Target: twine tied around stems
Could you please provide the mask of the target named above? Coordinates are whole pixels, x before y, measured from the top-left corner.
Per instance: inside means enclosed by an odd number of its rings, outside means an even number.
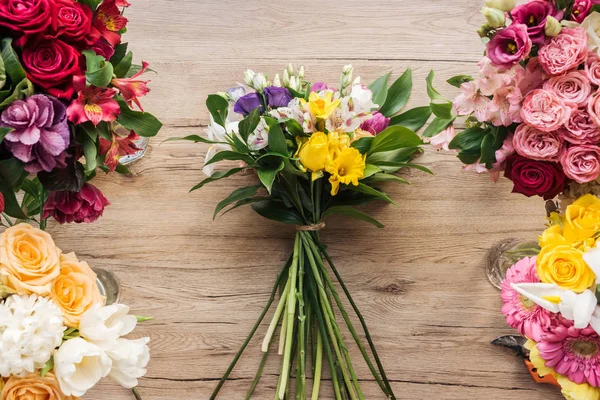
[[[325,229],[326,225],[325,222],[321,222],[318,224],[309,225],[303,226],[298,226],[296,227],[297,231],[306,232],[312,232],[319,231],[323,229]]]

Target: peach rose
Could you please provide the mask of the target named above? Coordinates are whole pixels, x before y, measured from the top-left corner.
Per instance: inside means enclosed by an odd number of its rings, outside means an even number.
[[[531,126],[536,128],[541,131],[546,132],[551,132],[556,130],[563,126],[569,120],[571,113],[571,107],[565,104],[563,100],[559,98],[557,94],[553,91],[538,89],[529,93],[525,99],[521,111],[521,116],[524,122]]]
[[[54,280],[60,274],[60,257],[61,251],[55,244],[51,236],[46,232],[23,223],[6,229],[0,236],[0,284],[19,294],[37,294],[43,296],[49,294]]]
[[[0,395],[0,400],[75,400],[79,398],[63,395],[60,389],[59,384],[55,377],[51,372],[42,377],[38,374],[32,374],[22,377],[12,376],[5,384]]]
[[[51,294],[52,299],[62,311],[65,321],[65,325],[71,328],[78,328],[80,320],[82,315],[96,304],[103,305],[104,301],[98,288],[96,280],[96,275],[86,262],[79,262],[74,253],[60,255],[60,261],[61,267],[60,274],[53,283]]]

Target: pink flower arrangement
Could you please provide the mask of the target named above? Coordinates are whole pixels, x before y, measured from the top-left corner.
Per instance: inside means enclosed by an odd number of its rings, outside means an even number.
[[[455,113],[448,116],[438,116],[435,126],[427,130],[424,135],[431,138],[428,142],[457,152],[467,171],[488,172],[495,182],[504,171],[504,176],[514,182],[513,192],[550,199],[575,185],[593,182],[600,178],[600,50],[596,45],[599,36],[594,30],[600,15],[593,6],[600,3],[596,0],[579,0],[563,3],[544,0],[529,0],[509,11],[504,9],[484,12],[488,21],[478,32],[483,38],[488,39],[485,55],[478,64],[479,76],[460,75],[448,81],[460,89],[452,104]],[[448,144],[448,130],[458,118],[465,118],[469,128],[456,134]],[[506,12],[506,22],[498,21],[499,12]],[[512,137],[512,147],[506,147],[505,140]]]

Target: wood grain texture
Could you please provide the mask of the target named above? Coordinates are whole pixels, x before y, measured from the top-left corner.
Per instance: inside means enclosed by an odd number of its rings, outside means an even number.
[[[133,168],[137,176],[128,178],[117,176],[99,177],[96,182],[112,203],[102,220],[93,225],[51,226],[50,230],[64,251],[75,251],[92,265],[114,270],[122,281],[124,300],[137,315],[151,315],[156,319],[140,326],[135,335],[150,335],[152,358],[147,377],[139,383],[144,400],[207,399],[266,302],[273,281],[292,247],[293,229],[263,220],[249,209],[240,209],[214,221],[211,214],[217,202],[253,177],[239,175],[188,195],[188,189],[200,180],[206,146],[163,141],[170,137],[201,133],[209,117],[203,106],[206,96],[240,81],[247,66],[273,75],[290,62],[306,65],[308,79],[324,79],[334,84],[344,63],[352,62],[366,83],[390,70],[397,77],[407,66],[414,69],[415,91],[410,105],[426,105],[425,78],[432,67],[438,72],[437,82],[443,93],[452,97],[456,91],[442,82],[452,75],[477,71],[475,65],[483,50],[474,31],[481,22],[480,0],[440,0],[420,1],[308,0],[301,2],[218,0],[142,0],[126,11],[130,22],[127,38],[138,60],[147,60],[158,74],[151,77],[153,91],[143,104],[165,122],[166,127],[152,143],[150,153]],[[399,206],[374,205],[370,211],[387,226],[382,231],[365,224],[332,217],[323,237],[368,323],[396,393],[403,399],[560,399],[556,390],[535,385],[516,355],[488,344],[496,336],[512,332],[502,319],[500,294],[485,279],[483,260],[487,248],[505,237],[534,238],[544,226],[543,201],[511,195],[509,183],[492,184],[487,177],[463,173],[454,155],[429,150],[418,160],[436,172],[436,176],[411,171],[412,186],[387,188]],[[259,338],[253,341],[219,399],[242,400],[260,359]],[[254,399],[272,399],[280,360],[272,355]],[[87,395],[88,400],[131,400],[130,393],[107,380]],[[367,399],[383,399],[355,348],[354,359]],[[325,381],[322,399],[332,399],[330,383]]]

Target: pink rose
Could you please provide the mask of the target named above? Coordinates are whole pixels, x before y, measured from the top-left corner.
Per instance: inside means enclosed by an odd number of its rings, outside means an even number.
[[[564,75],[554,77],[545,82],[543,89],[554,91],[566,104],[573,105],[578,107],[587,105],[588,99],[591,94],[592,90],[591,84],[589,79],[584,71],[573,71]]]
[[[561,158],[561,162],[565,175],[569,178],[574,180],[579,183],[585,183],[595,181],[600,175],[600,148],[595,145],[582,145],[572,147],[563,153]]]
[[[590,116],[590,117],[596,124],[596,125],[600,126],[600,91],[598,91],[589,98],[588,105],[588,112]]]
[[[585,71],[591,83],[597,86],[600,86],[600,56],[594,53],[590,53],[585,64]]]
[[[570,143],[577,145],[588,144],[595,144],[600,143],[600,129],[591,117],[587,109],[588,108],[581,108],[576,111],[571,113],[571,116],[563,128],[560,129],[559,132],[562,138]]]
[[[550,132],[544,132],[537,129],[526,124],[521,124],[516,130],[513,137],[513,142],[514,148],[518,154],[524,157],[535,160],[552,161],[559,161],[563,148],[563,144],[558,131]]]
[[[544,132],[551,132],[557,130],[567,122],[571,114],[571,108],[560,99],[555,92],[541,89],[532,91],[528,94],[523,104],[521,111],[521,115],[524,122]]]
[[[540,49],[538,54],[540,62],[547,73],[554,76],[562,74],[570,70],[575,69],[587,59],[588,51],[588,43],[587,34],[584,28],[563,28],[560,34],[552,39],[548,44]]]

